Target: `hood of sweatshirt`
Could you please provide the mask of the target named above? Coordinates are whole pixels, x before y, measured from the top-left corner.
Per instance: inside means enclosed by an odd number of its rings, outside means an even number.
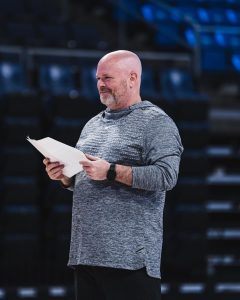
[[[146,100],[144,100],[126,108],[118,110],[111,110],[108,108],[103,112],[102,117],[106,120],[116,120],[122,117],[127,115],[133,111],[133,110],[146,108],[147,107],[151,107],[156,106],[150,102]]]

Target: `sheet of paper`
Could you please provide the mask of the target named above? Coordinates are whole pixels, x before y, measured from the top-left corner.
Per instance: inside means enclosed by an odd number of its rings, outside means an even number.
[[[68,177],[72,177],[73,176],[81,171],[82,171],[82,167],[80,163],[78,162],[81,160],[86,159],[84,153],[79,150],[75,148],[60,142],[56,140],[49,137],[37,140],[32,139],[29,137],[27,137],[27,141],[28,141],[41,153],[46,157],[50,159],[51,162],[55,162],[57,161],[63,164],[64,164],[63,174]]]

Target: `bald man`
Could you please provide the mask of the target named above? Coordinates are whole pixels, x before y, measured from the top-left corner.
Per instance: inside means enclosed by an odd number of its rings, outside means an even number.
[[[180,159],[183,148],[177,127],[171,118],[162,110],[148,101],[142,101],[140,94],[141,74],[142,70],[141,61],[135,53],[123,50],[119,50],[108,54],[101,58],[97,66],[96,79],[101,102],[106,106],[106,110],[100,113],[89,121],[83,129],[75,148],[84,152],[88,158],[79,162],[83,167],[83,171],[79,173],[73,178],[69,178],[63,175],[62,170],[64,166],[58,163],[50,163],[48,159],[43,160],[49,177],[54,180],[59,180],[63,186],[73,191],[72,233],[69,260],[68,265],[75,269],[76,300],[161,300],[160,285],[160,269],[163,229],[163,211],[166,192],[174,187],[177,181]]]

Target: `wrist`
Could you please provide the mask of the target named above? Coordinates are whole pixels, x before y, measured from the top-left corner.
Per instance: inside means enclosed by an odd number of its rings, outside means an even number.
[[[130,166],[126,166],[117,164],[116,167],[116,176],[115,181],[122,183],[128,186],[132,186],[133,177],[132,172],[132,167]]]
[[[61,183],[62,187],[67,188],[71,186],[72,182],[71,178],[64,178],[60,180],[60,185]]]

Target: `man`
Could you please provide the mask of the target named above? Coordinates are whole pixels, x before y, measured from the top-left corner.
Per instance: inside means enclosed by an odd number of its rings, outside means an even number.
[[[73,190],[73,202],[72,229],[69,265],[75,267],[75,275],[77,299],[86,300],[157,300],[161,299],[160,290],[160,268],[163,228],[163,211],[166,191],[172,189],[177,181],[180,158],[183,149],[177,128],[172,120],[158,107],[147,101],[142,101],[140,95],[140,88],[142,67],[140,60],[137,55],[129,51],[119,50],[106,55],[98,62],[96,77],[101,102],[108,108],[93,118],[85,125],[76,147],[86,154],[87,160],[80,161],[84,170],[72,178],[68,178],[61,173],[64,166],[58,163],[50,163],[48,159],[44,159],[47,173],[51,179],[61,181],[62,185]]]

